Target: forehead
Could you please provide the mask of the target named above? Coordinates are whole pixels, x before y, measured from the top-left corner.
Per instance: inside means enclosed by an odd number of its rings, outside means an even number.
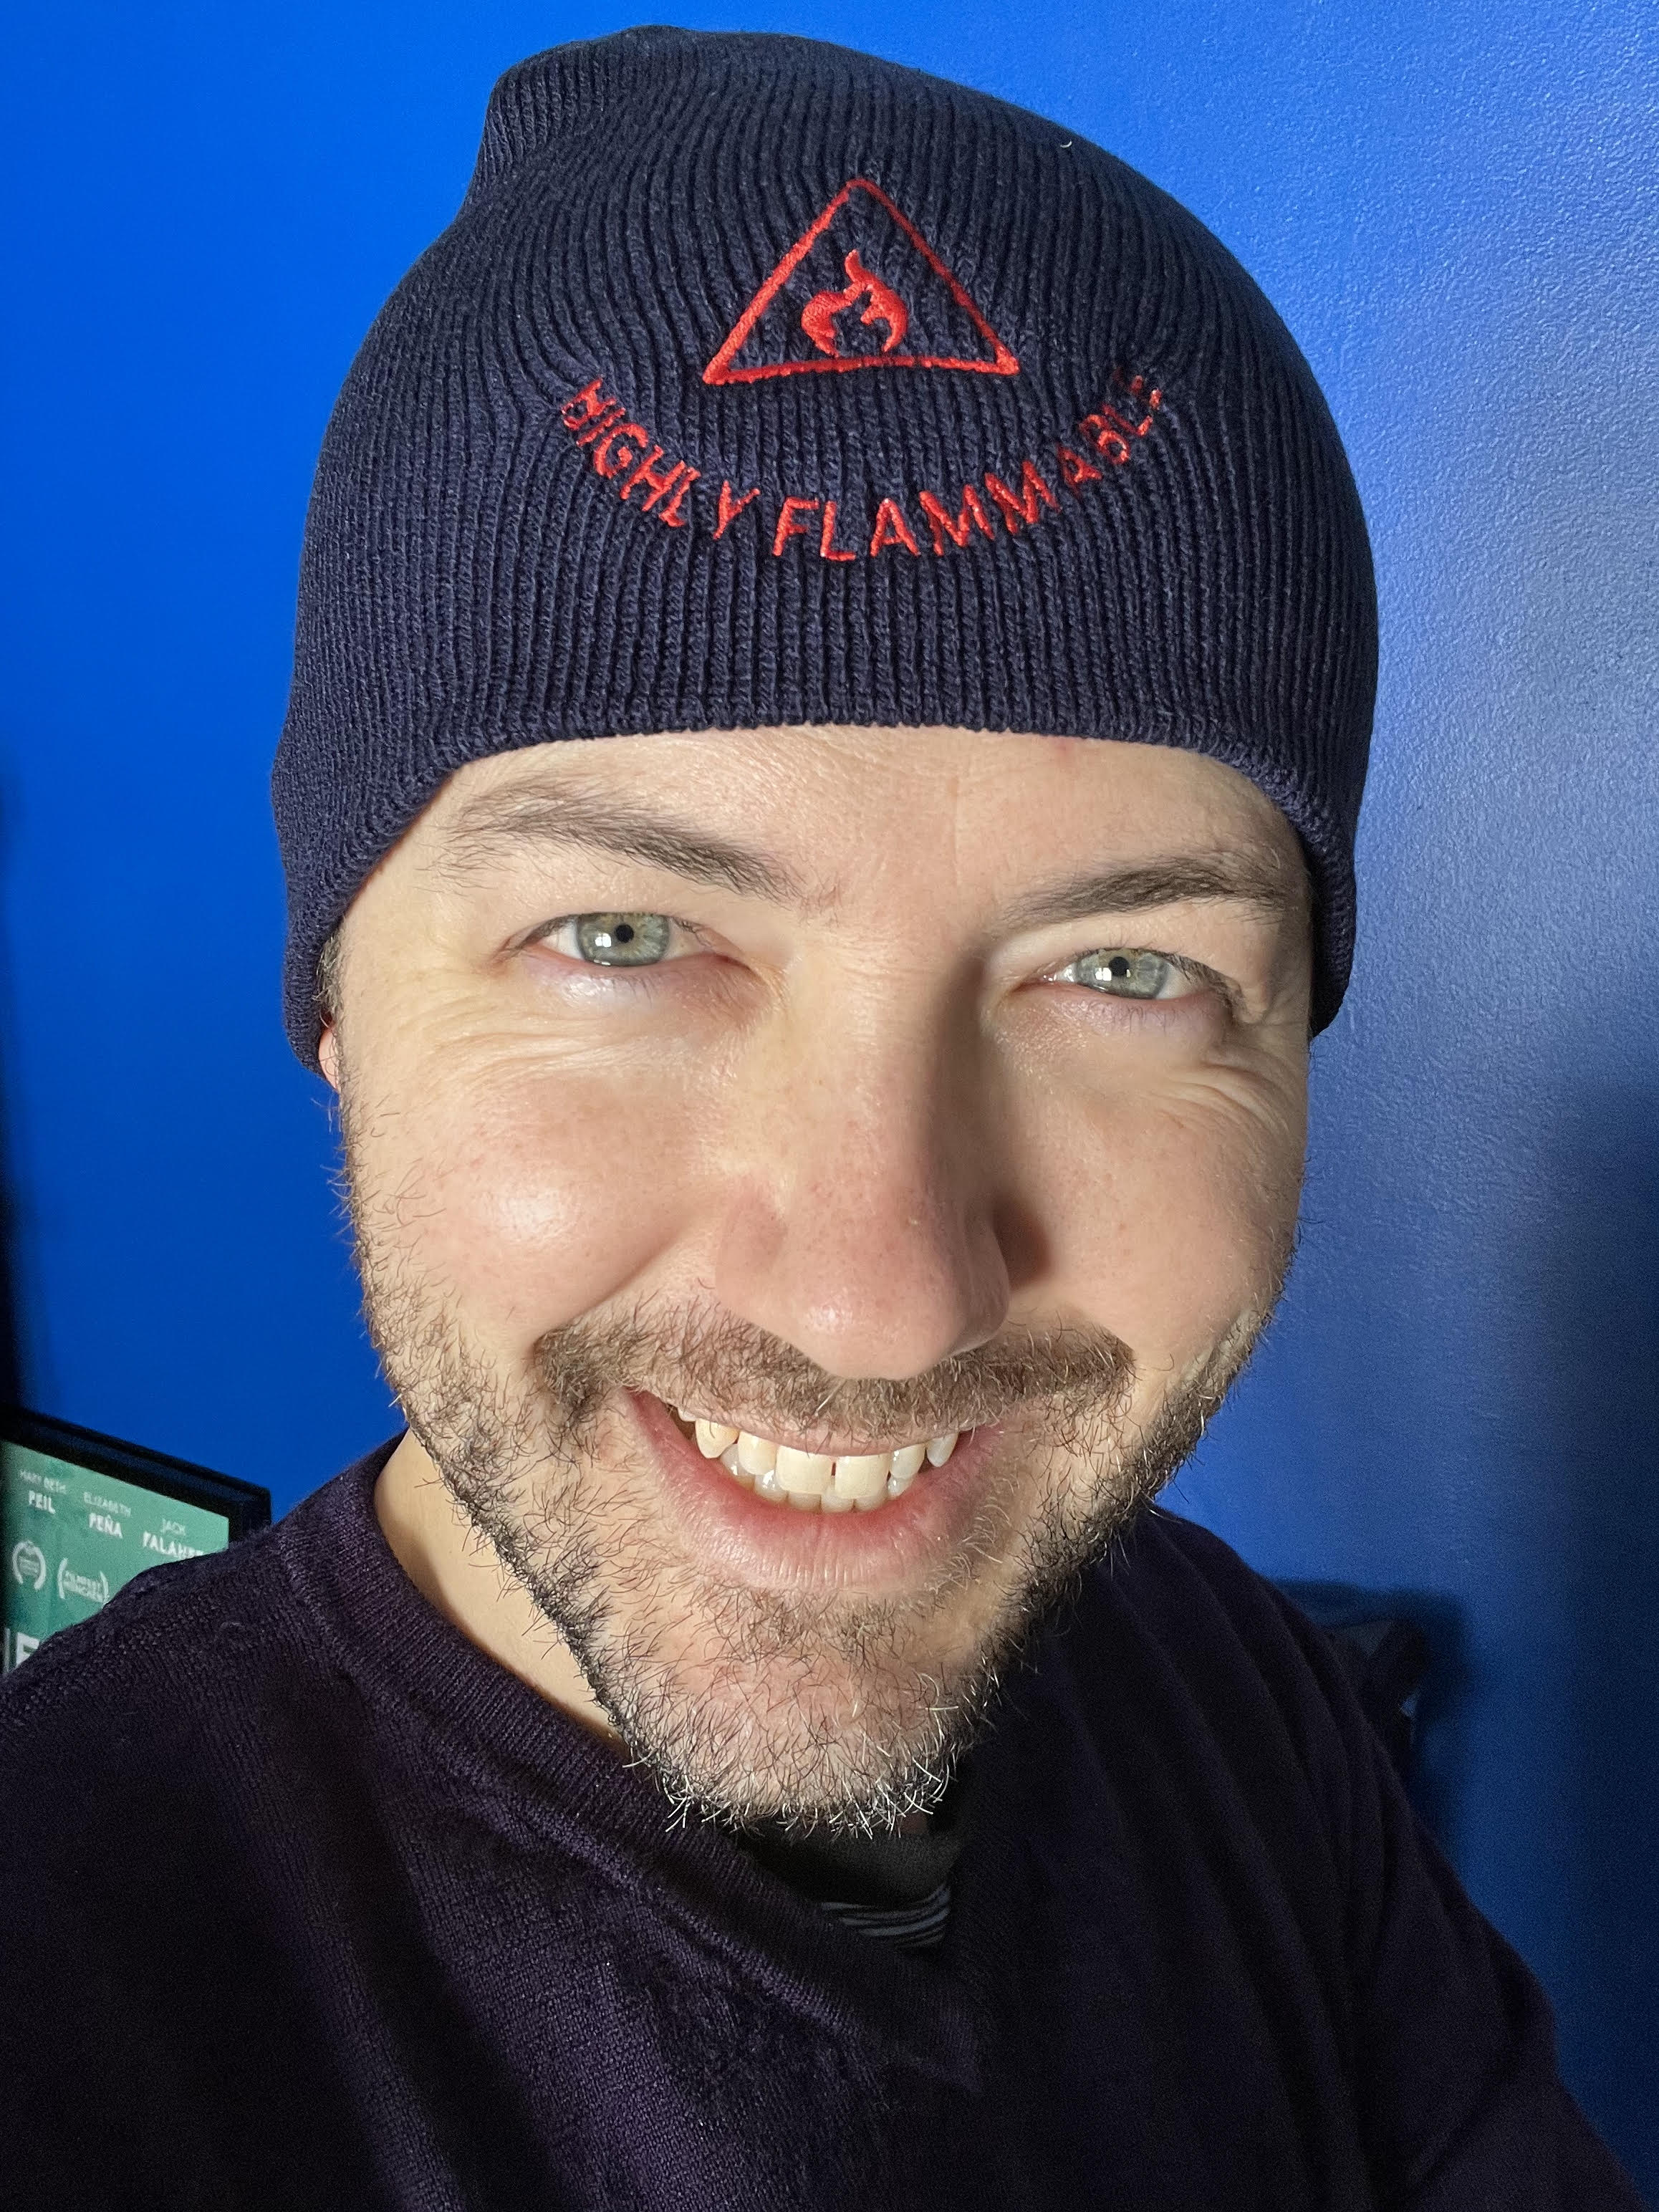
[[[472,858],[499,861],[507,848],[556,835],[561,821],[634,813],[644,825],[659,817],[740,838],[744,848],[776,856],[801,896],[904,866],[934,872],[947,858],[954,874],[990,884],[1093,861],[1240,853],[1299,889],[1304,877],[1298,837],[1279,810],[1240,772],[1194,752],[1147,744],[953,730],[801,726],[749,731],[659,733],[550,744],[471,763],[452,778],[410,834],[411,860],[450,869]],[[649,861],[648,836],[634,857]]]

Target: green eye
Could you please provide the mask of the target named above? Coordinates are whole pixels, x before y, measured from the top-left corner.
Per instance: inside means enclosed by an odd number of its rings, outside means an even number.
[[[1106,994],[1139,1000],[1151,1000],[1170,995],[1181,974],[1170,958],[1155,952],[1123,949],[1109,949],[1086,954],[1062,971],[1064,980],[1078,982]]]
[[[594,965],[632,967],[655,964],[668,952],[673,924],[661,915],[610,913],[574,916],[571,925],[576,957]]]

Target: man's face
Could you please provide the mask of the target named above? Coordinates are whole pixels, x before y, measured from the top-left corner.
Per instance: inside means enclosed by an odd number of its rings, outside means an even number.
[[[465,1512],[558,1632],[620,1735],[675,1798],[737,1820],[772,1815],[867,1826],[935,1796],[1012,1652],[1069,1583],[1179,1464],[1270,1312],[1290,1252],[1304,1146],[1310,954],[1305,875],[1294,832],[1242,775],[1191,754],[1140,745],[954,732],[797,729],[566,743],[486,759],[459,772],[362,889],[347,919],[325,1066],[341,1086],[350,1182],[371,1327],[414,1431]],[[941,1465],[915,1448],[956,1435]]]

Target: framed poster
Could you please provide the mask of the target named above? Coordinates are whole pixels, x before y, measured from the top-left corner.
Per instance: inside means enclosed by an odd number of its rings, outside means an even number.
[[[0,1577],[3,1582],[3,1672],[21,1664],[56,1629],[91,1617],[122,1585],[149,1567],[218,1550],[270,1521],[270,1495],[264,1488],[21,1409],[0,1412]]]

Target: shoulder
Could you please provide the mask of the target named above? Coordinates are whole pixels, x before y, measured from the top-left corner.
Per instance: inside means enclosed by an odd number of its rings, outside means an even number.
[[[261,1638],[239,1633],[257,1620],[268,1632],[272,1608],[281,1610],[283,1583],[279,1530],[273,1527],[243,1540],[225,1552],[150,1568],[131,1581],[88,1620],[58,1632],[8,1677],[0,1692],[0,1746],[13,1744],[90,1705],[106,1709],[110,1696],[177,1693],[202,1680],[206,1665],[229,1661],[239,1648],[257,1649]]]
[[[242,2202],[217,2163],[226,2112],[237,2106],[240,2061],[254,2053],[259,2103],[295,2098],[315,2075],[304,2045],[306,1927],[317,1911],[312,1861],[331,1778],[331,1747],[364,1740],[364,1700],[305,1586],[318,1559],[337,1556],[355,1579],[373,1502],[368,1465],[322,1486],[276,1526],[214,1555],[159,1566],[132,1581],[90,1620],[53,1635],[0,1686],[0,2076],[25,2126],[15,2148],[21,2203]]]
[[[1153,1510],[1090,1576],[1078,1611],[1078,1634],[1065,1639],[1071,1685],[1095,1726],[1119,1727],[1126,1684],[1133,1681],[1136,1724],[1161,1763],[1178,1765],[1193,1787],[1206,1778],[1291,1850],[1297,1829],[1316,1831],[1339,1863],[1347,1861],[1357,1824],[1376,1820],[1387,1757],[1360,1708],[1350,1676],[1331,1638],[1220,1538],[1177,1515]]]
[[[1273,1583],[1249,1565],[1224,1540],[1196,1523],[1160,1509],[1152,1509],[1094,1571],[1094,1601],[1129,1616],[1194,1679],[1217,1672],[1224,1678],[1243,1667],[1292,1695],[1346,1678],[1328,1637]]]
[[[0,1684],[0,1794],[31,1805],[36,1834],[58,1814],[116,1805],[160,1772],[176,1778],[248,1724],[284,1686],[316,1674],[323,1663],[293,1565],[339,1516],[338,1489],[360,1475],[355,1468],[301,1503],[283,1521],[217,1553],[157,1566],[133,1579],[89,1620],[56,1633]]]

